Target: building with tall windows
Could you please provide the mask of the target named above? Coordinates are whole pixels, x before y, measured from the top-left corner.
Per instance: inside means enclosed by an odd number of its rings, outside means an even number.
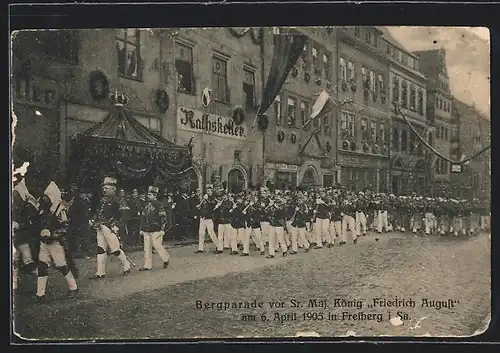
[[[117,90],[129,96],[129,103],[125,108],[127,112],[147,127],[170,138],[174,137],[168,123],[168,119],[155,104],[153,96],[156,88],[162,85],[162,78],[159,74],[161,58],[161,37],[150,31],[142,31],[134,29],[94,29],[92,30],[46,30],[17,32],[12,43],[12,85],[14,89],[12,93],[13,111],[17,118],[18,124],[15,129],[17,146],[22,146],[31,152],[38,162],[31,167],[37,170],[37,175],[53,178],[66,175],[66,168],[70,153],[71,139],[75,134],[103,120],[109,113],[112,106],[108,99],[108,92]],[[64,182],[63,176],[59,181]]]
[[[234,192],[261,183],[262,155],[262,133],[257,129],[251,129],[256,112],[257,105],[261,98],[263,85],[262,34],[259,28],[211,28],[209,29],[179,29],[171,39],[170,65],[172,74],[178,73],[169,80],[168,90],[172,95],[173,99],[170,110],[178,143],[188,144],[190,140],[193,146],[194,161],[200,187],[211,182],[213,174],[220,174],[222,181],[227,182],[229,191]],[[211,102],[207,105],[206,96],[211,96]]]
[[[125,29],[35,31],[17,33],[13,42],[13,95],[14,113],[19,118],[16,130],[16,144],[24,146],[37,156],[37,167],[46,175],[66,175],[66,166],[70,153],[71,137],[103,120],[109,113],[112,106],[107,96],[116,90],[130,98],[124,110],[138,121],[153,131],[178,144],[191,144],[195,160],[186,186],[192,190],[201,189],[217,172],[232,191],[243,189],[258,181],[259,176],[256,170],[262,167],[262,135],[250,132],[249,125],[254,115],[258,99],[262,93],[261,31],[224,28],[211,29],[147,30]],[[210,103],[202,97],[211,96]]]
[[[433,148],[441,154],[449,159],[451,151],[451,145],[453,141],[457,136],[457,127],[452,120],[452,99],[446,63],[446,53],[443,47],[442,49],[415,52],[419,59],[420,65],[420,71],[426,75],[429,81],[427,88],[427,116],[429,123],[432,127],[433,143]],[[431,168],[434,168],[431,174],[432,189],[432,193],[437,196],[447,194],[450,189],[450,184],[451,164],[445,159],[437,157],[433,160]]]
[[[390,189],[397,194],[405,194],[413,192],[424,193],[429,193],[432,176],[431,166],[432,160],[432,154],[426,153],[426,149],[412,129],[432,145],[434,143],[427,115],[427,78],[420,70],[420,61],[417,55],[413,54],[400,43],[394,39],[385,27],[380,27],[384,34],[382,40],[381,47],[390,61],[389,66],[389,100],[391,104],[390,112],[391,120],[391,142],[389,148]],[[404,117],[399,113],[394,104],[398,106]]]
[[[331,186],[338,182],[339,167],[336,163],[337,140],[336,113],[335,109],[321,119],[307,123],[313,105],[320,92],[324,90],[329,93],[332,99],[336,100],[335,84],[337,80],[335,67],[337,62],[336,31],[332,28],[308,28],[300,27],[294,29],[308,36],[308,40],[301,56],[287,78],[280,92],[276,97],[271,107],[267,112],[269,119],[269,125],[264,134],[264,173],[263,180],[274,182],[277,188],[296,187],[302,185],[318,185]],[[273,49],[272,40],[264,40],[265,46],[265,63],[271,63]],[[265,78],[268,74],[268,65],[266,65]]]
[[[491,145],[491,126],[490,121],[473,106],[453,98],[452,104],[453,110],[453,119],[458,127],[458,134],[457,138],[458,142],[457,154],[467,158],[473,156],[487,147]],[[462,169],[460,173],[451,173],[450,177],[450,181],[454,187],[449,192],[455,197],[470,199],[476,197],[483,202],[491,202],[491,149],[489,149],[477,157],[463,164]]]
[[[341,167],[340,180],[343,185],[360,190],[364,188],[382,192],[386,191],[388,183],[389,136],[390,120],[389,109],[390,105],[389,96],[389,60],[381,49],[383,32],[376,27],[369,26],[361,27],[339,27],[338,52],[338,75],[337,86],[338,98],[340,102],[350,99],[353,103],[342,106],[338,111],[338,133],[337,138],[338,160]]]

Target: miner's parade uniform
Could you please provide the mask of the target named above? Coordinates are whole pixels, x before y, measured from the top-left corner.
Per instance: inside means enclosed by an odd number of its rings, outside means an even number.
[[[44,301],[48,276],[48,268],[52,262],[65,278],[69,286],[68,298],[75,298],[78,288],[74,277],[67,265],[65,250],[65,239],[68,220],[65,207],[62,201],[61,192],[54,182],[50,182],[45,191],[40,204],[40,240],[41,240],[39,257],[37,287],[36,298],[40,301]]]
[[[291,232],[291,241],[292,249],[291,254],[296,254],[298,250],[298,242],[299,240],[307,253],[310,249],[310,245],[306,237],[306,224],[310,216],[309,209],[306,203],[304,197],[294,204],[294,213],[292,217]]]
[[[265,211],[268,212],[270,221],[269,237],[268,258],[273,258],[275,254],[275,246],[281,247],[283,257],[286,256],[288,250],[285,242],[284,235],[285,220],[286,216],[284,213],[283,208],[284,205],[276,203],[272,198],[269,204]]]
[[[249,255],[249,242],[247,247],[245,249],[244,245],[245,241],[244,240],[246,231],[245,220],[246,216],[242,212],[244,208],[243,202],[241,198],[238,198],[233,204],[229,211],[230,215],[230,222],[232,229],[231,244],[232,252],[230,253],[235,254],[234,251],[233,243],[236,242],[236,250],[240,247],[243,251],[243,255]]]
[[[341,246],[344,242],[342,231],[342,213],[338,203],[334,198],[330,206],[330,233],[334,243],[335,239],[339,239],[339,243]]]
[[[213,219],[214,209],[216,204],[213,195],[213,188],[211,184],[206,186],[207,192],[203,197],[201,201],[196,207],[199,211],[198,218],[199,216],[199,225],[198,234],[199,236],[198,249],[195,253],[203,253],[205,244],[205,233],[208,232],[210,238],[215,245],[217,245],[217,237],[214,230],[214,224]]]
[[[36,263],[39,244],[35,244],[39,241],[38,232],[38,211],[39,204],[37,200],[31,195],[26,186],[24,177],[13,189],[13,206],[12,211],[13,233],[13,244],[20,257],[21,267],[24,272],[29,273],[36,271],[37,263]]]
[[[324,201],[322,197],[318,197],[316,200],[317,207],[314,211],[316,217],[314,226],[315,230],[316,240],[316,247],[321,248],[324,242],[330,246],[333,242],[330,236],[329,217],[329,208]]]
[[[366,235],[367,231],[366,209],[366,208],[365,204],[361,198],[364,195],[361,191],[359,194],[360,198],[356,203],[357,207],[356,216],[356,224],[357,236],[364,235]]]
[[[217,248],[216,253],[222,253],[225,248],[229,248],[231,244],[231,240],[233,233],[230,218],[230,211],[232,207],[232,203],[227,196],[223,196],[217,203],[213,209],[217,211],[218,231]],[[232,250],[233,253],[237,251],[237,245],[235,240]]]
[[[167,268],[170,258],[170,256],[163,245],[163,237],[165,233],[163,224],[166,222],[167,214],[165,211],[161,202],[157,200],[159,188],[152,186],[148,187],[147,201],[141,213],[140,226],[140,235],[144,237],[144,267],[138,270],[143,271],[151,270],[153,266],[152,257],[153,253],[152,252],[153,248],[163,261],[163,268]]]
[[[262,217],[262,211],[258,203],[258,199],[254,197],[254,199],[250,201],[246,208],[241,212],[248,217],[246,217],[246,232],[245,241],[249,242],[250,237],[252,238],[255,244],[259,248],[261,255],[265,255],[265,246],[264,242],[262,238],[262,234],[260,226],[260,221]]]
[[[343,206],[344,212],[342,226],[342,228],[344,243],[347,239],[347,235],[348,229],[351,233],[351,239],[355,245],[357,241],[355,215],[357,206],[353,204],[351,200],[347,200]]]
[[[90,225],[93,226],[97,234],[97,270],[95,274],[92,278],[102,278],[106,275],[106,271],[108,248],[110,254],[114,255],[121,261],[123,269],[123,275],[128,275],[130,272],[131,264],[127,257],[121,248],[120,240],[117,234],[119,230],[118,226],[122,221],[122,212],[129,209],[123,199],[116,197],[116,189],[117,179],[110,177],[105,177],[103,185],[103,196],[101,200],[96,213],[92,220],[89,221]]]

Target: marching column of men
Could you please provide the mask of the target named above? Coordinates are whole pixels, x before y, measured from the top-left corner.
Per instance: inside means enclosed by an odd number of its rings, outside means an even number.
[[[470,201],[444,198],[426,198],[415,194],[399,196],[370,192],[354,192],[341,188],[320,188],[304,191],[274,190],[264,187],[235,194],[228,193],[220,182],[207,186],[207,190],[196,207],[199,213],[195,216],[199,220],[197,253],[205,253],[205,239],[207,232],[215,248],[215,254],[221,254],[228,248],[231,255],[251,256],[251,241],[255,250],[269,258],[274,258],[277,251],[283,256],[298,254],[301,247],[305,253],[311,250],[357,243],[360,236],[365,236],[370,228],[379,234],[395,231],[426,235],[474,235],[481,231],[490,230],[490,207],[476,199]],[[65,278],[69,287],[68,298],[74,298],[79,290],[77,284],[78,272],[67,246],[68,220],[67,213],[69,205],[62,200],[61,192],[54,182],[49,183],[40,199],[34,198],[27,188],[25,179],[21,179],[15,186],[13,192],[13,245],[23,272],[37,275],[36,299],[44,302],[48,277],[48,268],[52,263]],[[106,275],[108,255],[113,255],[121,262],[123,275],[127,276],[135,265],[124,252],[119,234],[130,219],[130,208],[125,200],[117,194],[117,179],[106,176],[101,187],[102,196],[89,223],[95,231],[97,248],[96,257],[96,273],[90,278],[103,279]],[[164,268],[169,266],[170,256],[163,244],[164,233],[171,227],[170,214],[176,204],[169,200],[158,200],[159,187],[149,186],[146,202],[132,212],[138,219],[139,234],[143,238],[144,252],[144,265],[139,271],[148,271],[153,269],[153,248],[160,257]]]
[[[256,249],[264,256],[266,246],[268,250],[268,258],[273,258],[278,250],[284,255],[297,253],[300,246],[309,252],[312,243],[315,249],[350,243],[356,244],[359,236],[365,236],[370,228],[379,234],[395,231],[426,235],[472,235],[489,228],[488,211],[486,207],[479,207],[479,201],[475,199],[471,201],[440,198],[425,198],[417,195],[403,196],[388,195],[381,193],[348,191],[342,188],[322,188],[306,191],[288,191],[277,190],[273,193],[266,187],[233,195],[221,187],[210,184],[207,188],[207,192],[198,206],[200,220],[198,253],[204,253],[206,230],[217,248],[215,253],[219,254],[230,248],[230,255],[239,254],[239,248],[242,256],[249,256],[249,243],[252,239]]]

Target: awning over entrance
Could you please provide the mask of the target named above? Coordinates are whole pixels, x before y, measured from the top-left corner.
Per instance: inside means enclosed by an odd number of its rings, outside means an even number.
[[[159,180],[177,180],[183,177],[190,169],[192,161],[191,146],[180,146],[173,143],[153,132],[139,122],[133,117],[126,113],[122,106],[116,106],[103,121],[88,129],[76,135],[73,144],[74,161],[79,164],[72,166],[79,171],[76,177],[80,182],[89,178],[93,179],[92,174],[102,178],[104,174],[111,173],[126,180],[142,180],[147,179],[151,182]]]

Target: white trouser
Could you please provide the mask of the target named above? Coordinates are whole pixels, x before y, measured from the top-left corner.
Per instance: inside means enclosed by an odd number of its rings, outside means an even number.
[[[429,235],[431,231],[433,228],[434,221],[433,220],[433,214],[431,213],[426,213],[425,216],[424,220],[425,230],[425,234]]]
[[[244,245],[245,241],[245,238],[246,228],[242,227],[243,228],[234,228],[233,226],[233,233],[231,241],[231,245],[232,251],[236,251],[238,250],[238,244],[240,244]],[[233,246],[233,242],[237,243],[236,244],[236,250],[235,250]],[[246,253],[249,253],[249,249],[247,249]]]
[[[67,265],[64,247],[57,241],[50,244],[42,243],[40,244],[39,261],[44,263],[49,264],[53,262],[56,267],[62,267]]]
[[[260,223],[262,234],[262,236],[264,243],[268,243],[269,241],[270,224],[268,221],[267,221],[260,222]]]
[[[29,245],[30,244],[25,243],[18,246],[18,249],[21,254],[23,265],[26,265],[34,262],[32,256],[31,249]]]
[[[336,238],[339,238],[339,241],[345,241],[343,237],[342,230],[342,222],[340,221],[331,221],[330,224],[330,232],[332,239],[332,243],[334,243]]]
[[[306,231],[305,227],[299,227],[301,228],[293,227],[292,226],[291,233],[291,239],[292,251],[297,252],[298,250],[298,239],[302,243],[305,249],[307,249],[311,246],[306,238]]]
[[[292,221],[290,220],[288,221],[286,221],[285,232],[284,236],[287,247],[291,245],[291,239],[292,225]]]
[[[480,226],[481,230],[487,230],[489,227],[490,221],[490,217],[486,215],[487,216],[484,215],[480,216]]]
[[[275,244],[279,245],[280,246],[283,253],[287,252],[287,247],[284,238],[284,228],[280,226],[270,226],[269,231],[269,248],[268,246],[269,255],[274,256],[275,252]]]
[[[202,251],[204,250],[205,240],[205,234],[207,231],[210,237],[210,238],[214,244],[217,244],[217,237],[214,231],[214,225],[212,220],[210,219],[201,218],[200,220],[199,229],[199,239],[198,250]]]
[[[378,211],[377,224],[377,230],[380,234],[383,230],[388,231],[388,216],[387,211]]]
[[[233,251],[237,251],[237,247],[236,240],[235,238],[233,242],[233,228],[230,223],[225,224],[220,224],[219,223],[218,228],[217,250],[221,251],[226,247],[230,247],[228,246],[232,243],[234,243]]]
[[[347,238],[347,231],[349,230],[351,233],[351,238],[353,241],[357,238],[356,235],[356,226],[354,217],[348,215],[344,215],[342,223],[342,227],[343,241],[346,242]]]
[[[258,246],[261,252],[265,250],[265,245],[262,238],[261,229],[259,228],[246,228],[245,231],[245,235],[244,244],[243,242],[244,250],[243,249],[244,253],[246,248],[249,252],[250,238],[252,238],[256,246]]]
[[[170,256],[163,245],[163,241],[164,231],[159,231],[155,232],[144,232],[144,268],[151,269],[152,267],[152,253],[153,247],[161,258],[164,263],[169,261]]]
[[[356,212],[356,235],[358,236],[362,234],[363,235],[365,235],[367,232],[367,224],[366,215],[363,213],[365,212]]]
[[[312,227],[312,223],[310,222],[306,222],[306,239],[307,239],[309,243],[314,243],[314,236]]]
[[[317,218],[315,223],[315,227],[316,243],[317,247],[322,247],[322,245],[323,241],[324,241],[330,244],[333,242],[330,235],[330,221],[329,219],[325,219]]]
[[[107,256],[106,251],[109,248],[110,253],[115,253],[119,252],[117,256],[122,263],[123,271],[129,270],[131,265],[127,258],[125,254],[120,248],[120,242],[117,235],[113,231],[107,227],[102,224],[97,230],[97,243],[100,248],[106,252],[97,255],[97,269],[96,276],[104,276],[106,273]]]
[[[57,241],[50,244],[42,243],[40,244],[39,261],[41,263],[45,263],[48,267],[52,262],[56,267],[61,268],[67,266],[64,247]],[[48,275],[43,275],[39,272],[37,279],[37,291],[36,295],[40,297],[45,295],[46,287],[48,280]],[[77,290],[77,285],[72,272],[66,269],[68,272],[64,274],[66,280],[68,284],[70,290]]]

